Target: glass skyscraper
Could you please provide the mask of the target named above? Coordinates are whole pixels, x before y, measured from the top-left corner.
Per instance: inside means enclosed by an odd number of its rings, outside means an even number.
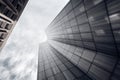
[[[14,27],[20,16],[28,1],[29,0],[0,0],[0,51],[2,49],[8,38]]]
[[[37,80],[120,80],[120,0],[70,0],[66,6],[64,8],[56,17],[51,23],[48,27],[46,31],[48,37],[48,41],[45,43],[40,44],[39,50],[38,63],[38,71]]]

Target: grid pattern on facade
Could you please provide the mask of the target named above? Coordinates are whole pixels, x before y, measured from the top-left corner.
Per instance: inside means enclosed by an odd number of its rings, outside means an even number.
[[[120,78],[120,63],[119,59],[120,49],[120,10],[120,0],[70,0],[70,1],[64,8],[57,16],[48,27],[46,32],[47,32],[50,45],[56,49],[58,51],[65,57],[69,60],[75,65],[86,74],[92,78],[94,80],[119,80]]]
[[[39,58],[38,65],[39,63],[38,68],[38,74],[37,78],[38,76],[37,80],[80,80],[78,79],[83,80],[91,80],[89,77],[76,66],[74,64],[61,54],[55,49],[51,46],[48,45],[48,44],[41,44],[43,45],[39,47]],[[47,52],[46,50],[47,47]],[[44,45],[44,47],[42,46]]]

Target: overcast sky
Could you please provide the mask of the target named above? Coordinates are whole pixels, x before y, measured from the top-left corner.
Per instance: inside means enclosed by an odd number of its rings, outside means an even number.
[[[36,80],[37,72],[37,59],[39,43],[43,42],[44,34],[45,36],[44,31],[45,29],[55,17],[61,10],[66,4],[69,0],[29,0],[29,1],[23,13],[9,38],[6,45],[5,46],[0,54],[0,80]]]

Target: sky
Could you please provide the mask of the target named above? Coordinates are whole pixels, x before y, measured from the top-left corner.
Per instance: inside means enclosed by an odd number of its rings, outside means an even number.
[[[37,66],[38,52],[39,44],[43,42],[44,41],[46,37],[45,36],[45,32],[44,32],[46,28],[57,15],[67,3],[70,0],[29,0],[29,1],[21,16],[9,38],[1,53],[0,54],[0,80],[37,80]]]

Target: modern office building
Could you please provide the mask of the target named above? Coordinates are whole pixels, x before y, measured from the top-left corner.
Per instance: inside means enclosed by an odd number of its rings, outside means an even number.
[[[48,27],[46,31],[48,36],[48,43],[41,44],[39,49],[38,74],[38,80],[120,80],[120,0],[70,0],[69,2],[64,8],[56,17],[51,23]]]
[[[23,11],[23,10],[25,7],[28,1],[29,0],[0,0],[0,51],[2,49],[7,40],[15,25]]]

